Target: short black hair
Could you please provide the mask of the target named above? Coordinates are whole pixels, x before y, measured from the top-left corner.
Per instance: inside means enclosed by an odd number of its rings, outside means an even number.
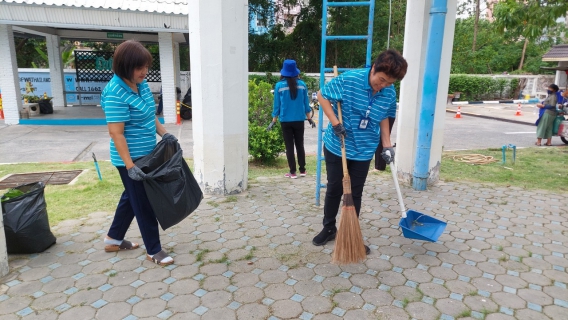
[[[559,91],[559,87],[555,84],[552,84],[548,86],[550,87],[548,88],[552,88],[555,92],[557,92]]]
[[[127,40],[119,45],[114,52],[112,68],[114,73],[123,79],[131,80],[136,69],[144,67],[150,67],[152,63],[152,55],[142,44],[134,40]]]
[[[377,72],[383,72],[388,76],[394,78],[398,80],[402,80],[406,74],[408,66],[407,62],[401,54],[397,51],[393,49],[389,49],[384,51],[378,56],[373,65],[374,71]]]

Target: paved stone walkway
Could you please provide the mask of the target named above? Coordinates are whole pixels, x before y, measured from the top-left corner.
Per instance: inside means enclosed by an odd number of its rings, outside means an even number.
[[[414,192],[407,186],[403,188],[408,208],[437,216],[449,224],[437,244],[403,238],[398,227],[399,215],[395,192],[389,175],[371,173],[365,191],[361,221],[363,234],[372,251],[365,263],[341,267],[330,263],[333,241],[321,248],[311,245],[311,238],[320,230],[323,209],[313,207],[314,179],[310,177],[293,180],[281,178],[262,178],[251,184],[248,192],[242,195],[205,199],[197,211],[181,224],[161,233],[162,244],[175,258],[175,265],[163,268],[146,261],[143,249],[116,253],[105,253],[102,240],[112,218],[111,213],[97,212],[79,220],[66,221],[53,228],[58,237],[58,243],[42,254],[10,256],[11,273],[0,281],[0,319],[276,319],[532,319],[568,319],[568,258],[568,221],[565,217],[568,200],[566,196],[545,191],[526,191],[519,188],[503,188],[477,184],[441,183],[425,192]],[[129,240],[142,241],[135,223],[128,235]]]

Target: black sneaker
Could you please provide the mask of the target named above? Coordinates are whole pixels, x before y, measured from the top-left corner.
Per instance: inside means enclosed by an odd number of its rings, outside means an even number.
[[[364,245],[366,253],[366,255],[369,255],[370,253],[370,248],[366,245]]]
[[[313,238],[312,243],[316,246],[321,246],[325,245],[328,241],[334,240],[336,236],[336,230],[332,230],[324,228],[318,235]]]

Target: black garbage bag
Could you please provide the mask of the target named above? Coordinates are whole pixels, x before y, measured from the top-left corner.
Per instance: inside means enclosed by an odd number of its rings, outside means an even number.
[[[4,228],[6,239],[8,253],[37,253],[42,252],[48,248],[56,242],[56,238],[53,234],[50,229],[44,193],[45,184],[42,181],[18,186],[14,189],[22,191],[24,194],[12,198],[8,198],[7,194],[3,194],[1,203],[3,211]]]
[[[43,99],[41,100],[39,100],[39,106],[41,115],[42,114],[52,114],[53,112],[53,107],[51,101],[52,100]]]
[[[135,163],[141,170],[147,174],[146,178],[143,183],[150,203],[158,221],[164,231],[168,228],[177,224],[190,215],[199,205],[203,198],[203,194],[198,184],[183,157],[183,151],[177,141],[163,140],[157,144],[152,153],[136,160]]]

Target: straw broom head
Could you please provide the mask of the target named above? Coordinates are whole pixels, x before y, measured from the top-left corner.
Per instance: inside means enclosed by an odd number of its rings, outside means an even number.
[[[343,181],[344,194],[343,197],[343,204],[341,212],[340,222],[335,242],[335,249],[332,258],[332,263],[342,265],[359,263],[366,259],[366,254],[361,231],[352,196],[350,178],[348,174],[345,174]]]

